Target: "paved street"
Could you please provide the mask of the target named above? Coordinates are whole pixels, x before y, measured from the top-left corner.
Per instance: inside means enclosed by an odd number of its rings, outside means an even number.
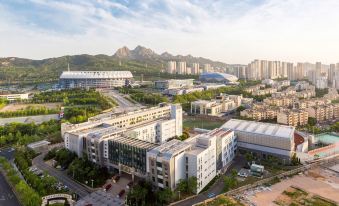
[[[34,158],[32,162],[34,166],[35,166],[41,170],[43,170],[47,172],[48,174],[58,178],[56,179],[65,185],[72,191],[73,191],[79,195],[79,197],[83,197],[89,194],[92,190],[80,184],[73,180],[64,173],[50,166],[43,161],[44,154],[42,154]]]
[[[0,206],[18,206],[20,205],[18,200],[13,192],[10,187],[2,173],[0,171]]]
[[[143,106],[139,104],[135,104],[135,103],[129,101],[122,96],[118,91],[112,90],[105,90],[107,91],[102,91],[103,94],[114,99],[118,104],[118,107],[113,109],[117,112],[124,112],[133,111],[142,108]]]

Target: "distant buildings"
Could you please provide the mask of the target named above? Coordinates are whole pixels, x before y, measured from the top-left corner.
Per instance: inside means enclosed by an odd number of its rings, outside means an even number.
[[[190,88],[193,87],[193,83],[194,79],[169,79],[167,80],[158,80],[154,82],[156,90],[157,89],[163,91],[163,90],[172,89],[186,88]]]
[[[0,99],[1,98],[5,99],[9,101],[24,100],[29,99],[29,93],[25,93],[21,94],[10,94],[0,95]]]
[[[62,88],[109,88],[120,87],[128,85],[133,78],[132,72],[128,71],[64,71],[60,76],[59,83]]]
[[[207,100],[199,100],[191,102],[191,114],[198,115],[221,116],[223,112],[224,113],[232,111],[233,111],[242,104],[242,96],[234,95],[224,95],[222,94],[219,96],[214,100],[209,101]]]
[[[168,61],[166,71],[168,73],[174,74],[191,75],[189,74],[197,75],[201,73],[199,63],[193,63],[190,68],[190,66],[187,66],[187,63],[184,61],[177,62],[175,61]]]

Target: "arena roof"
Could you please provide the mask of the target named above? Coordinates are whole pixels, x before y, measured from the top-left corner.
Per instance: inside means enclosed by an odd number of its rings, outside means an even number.
[[[133,78],[133,76],[131,72],[129,71],[63,71],[61,75],[60,74],[60,79],[92,79],[119,78]]]
[[[236,76],[225,73],[213,72],[204,72],[206,73],[202,73],[199,78],[202,81],[216,81],[221,82],[226,80],[227,81],[231,82],[235,82],[239,79]]]
[[[266,135],[284,138],[289,138],[289,139],[293,138],[295,129],[294,127],[290,126],[275,124],[258,122],[250,121],[235,119],[231,119],[223,125],[222,124],[222,128],[232,129],[236,132],[244,132],[257,134]]]

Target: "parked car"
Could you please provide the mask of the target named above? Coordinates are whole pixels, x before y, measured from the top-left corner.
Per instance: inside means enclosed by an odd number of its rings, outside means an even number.
[[[108,191],[112,186],[112,184],[109,184],[105,186],[105,191]]]
[[[125,192],[125,190],[123,188],[119,193],[117,197],[121,198],[124,194]]]

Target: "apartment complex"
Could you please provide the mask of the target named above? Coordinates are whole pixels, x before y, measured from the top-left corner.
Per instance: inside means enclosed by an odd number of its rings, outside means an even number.
[[[74,152],[80,157],[86,154],[89,160],[97,164],[111,168],[116,168],[120,171],[130,172],[132,171],[141,176],[145,175],[145,167],[140,166],[133,168],[133,164],[137,161],[132,158],[130,158],[128,163],[124,162],[131,155],[130,151],[138,152],[138,156],[133,156],[136,158],[142,158],[141,162],[146,162],[146,152],[156,146],[165,142],[169,139],[182,134],[182,109],[180,105],[170,104],[160,104],[159,106],[123,114],[114,114],[90,118],[88,122],[77,124],[63,123],[61,130],[65,145],[67,149]],[[116,151],[119,155],[117,156]]]
[[[264,99],[263,102],[271,106],[288,107],[293,106],[293,105],[296,100],[295,98],[291,97],[287,97],[283,96],[285,97],[269,97]]]
[[[304,110],[295,110],[297,109],[291,110],[287,109],[283,109],[277,113],[277,123],[291,126],[295,126],[295,127],[299,126],[303,126],[307,124],[308,122],[308,112]]]
[[[64,71],[60,76],[59,83],[62,88],[109,88],[120,87],[128,85],[132,81],[133,77],[132,73],[129,71]]]
[[[258,121],[265,120],[272,120],[276,118],[277,118],[277,114],[279,110],[279,108],[271,107],[267,105],[263,105],[265,106],[255,106],[251,109],[246,109],[240,112],[240,116],[243,117]]]
[[[319,122],[330,121],[339,119],[339,104],[327,104],[325,105],[321,105],[313,106],[309,107],[306,109],[310,117],[311,117],[315,118],[317,122]]]
[[[177,62],[175,61],[169,61],[167,64],[166,72],[168,73],[175,74],[192,74],[197,75],[201,73],[199,63],[193,63],[191,67],[188,67],[186,62],[184,61]]]
[[[255,153],[263,158],[267,158],[269,156],[276,156],[283,159],[289,160],[292,154],[295,149],[294,139],[295,127],[275,124],[248,121],[235,119],[231,119],[223,125],[221,128],[229,129],[234,131],[237,139],[237,146],[240,151],[249,151]]]
[[[198,135],[185,141],[172,140],[161,145],[147,152],[147,170],[150,179],[154,186],[161,188],[169,188],[173,191],[176,187],[180,180],[195,176],[197,179],[197,189],[196,193],[198,193],[222,170],[229,165],[235,155],[236,148],[236,139],[233,132],[230,130],[218,128],[205,134]]]

